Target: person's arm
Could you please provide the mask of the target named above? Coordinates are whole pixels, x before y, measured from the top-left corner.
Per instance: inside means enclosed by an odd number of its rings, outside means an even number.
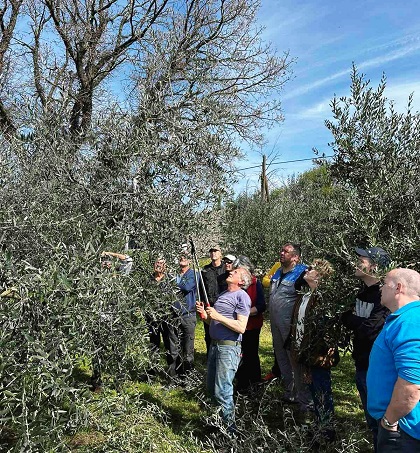
[[[218,321],[226,327],[235,332],[242,334],[246,331],[246,328],[248,320],[248,316],[237,314],[237,319],[231,319],[227,318],[216,311],[214,307],[207,307],[205,310],[207,315],[207,319]]]
[[[270,288],[271,278],[274,274],[280,267],[280,262],[275,262],[271,269],[265,274],[262,280],[262,284],[264,288]]]
[[[398,378],[395,384],[390,402],[386,410],[384,415],[391,425],[395,423],[401,418],[408,414],[419,403],[420,397],[420,385],[414,384],[399,377]],[[398,424],[394,427],[386,427],[382,419],[381,420],[382,427],[389,430],[398,430]]]
[[[297,292],[302,290],[302,287],[307,285],[305,279],[304,281],[305,271],[304,269],[296,281],[294,285]]]
[[[114,257],[122,261],[126,259],[127,259],[127,255],[125,254],[118,253],[106,251],[105,251],[100,255],[103,257],[105,256]]]
[[[382,328],[386,317],[388,313],[389,313],[387,309],[378,303],[374,307],[371,312],[368,318],[358,316],[350,311],[343,313],[341,320],[344,326],[349,329],[354,331],[358,331],[359,334],[372,341],[375,339]]]
[[[208,316],[205,309],[204,304],[203,302],[199,301],[197,301],[196,304],[196,310],[198,314],[199,312],[200,317],[206,324],[210,324],[211,320]]]

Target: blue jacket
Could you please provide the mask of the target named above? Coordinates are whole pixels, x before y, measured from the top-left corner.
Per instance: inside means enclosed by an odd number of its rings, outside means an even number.
[[[196,301],[196,280],[193,269],[187,269],[189,270],[182,275],[178,275],[176,278],[177,284],[180,291],[181,296],[178,301],[174,305],[175,309],[183,315],[191,313],[196,313],[196,309],[195,305]]]

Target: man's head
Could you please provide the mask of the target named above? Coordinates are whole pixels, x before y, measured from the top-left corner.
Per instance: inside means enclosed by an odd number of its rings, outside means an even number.
[[[228,282],[228,287],[241,288],[245,290],[249,287],[252,281],[252,277],[248,269],[241,267],[231,270],[229,275],[226,279],[227,284]]]
[[[236,258],[234,255],[228,254],[224,256],[222,260],[225,265],[225,269],[226,271],[230,271],[233,269]]]
[[[221,253],[221,249],[219,245],[212,245],[209,250],[209,255],[212,262],[213,263],[220,263],[222,255]]]
[[[241,255],[239,256],[238,256],[232,266],[236,268],[243,267],[247,269],[248,269],[252,276],[253,273],[254,275],[255,267],[247,256]]]
[[[154,272],[157,273],[164,273],[166,269],[166,260],[163,258],[159,258],[155,261],[154,266]]]
[[[190,260],[187,254],[181,254],[179,258],[179,265],[181,269],[185,269],[185,268],[189,267],[190,263]]]
[[[283,245],[280,251],[280,261],[283,267],[287,268],[296,265],[300,260],[301,254],[301,250],[300,245],[292,243],[287,243]]]
[[[384,278],[381,289],[381,304],[388,308],[392,312],[393,312],[413,301],[420,300],[420,274],[412,269],[399,268],[401,269],[395,269],[389,272]]]
[[[358,260],[355,271],[355,276],[360,279],[363,280],[367,278],[376,278],[379,270],[384,269],[389,265],[391,261],[389,256],[385,250],[379,247],[375,247],[364,249],[355,247],[355,251],[358,256]]]

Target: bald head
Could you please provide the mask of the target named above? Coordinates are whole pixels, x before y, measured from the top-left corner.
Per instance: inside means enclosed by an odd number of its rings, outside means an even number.
[[[401,283],[405,291],[404,291],[407,296],[414,296],[418,298],[420,295],[420,274],[412,269],[400,268],[402,269],[395,269],[389,273],[390,279],[396,284]]]
[[[382,289],[381,303],[387,307],[393,312],[413,301],[420,300],[420,274],[412,269],[399,268],[401,269],[395,269],[391,271],[386,275]]]

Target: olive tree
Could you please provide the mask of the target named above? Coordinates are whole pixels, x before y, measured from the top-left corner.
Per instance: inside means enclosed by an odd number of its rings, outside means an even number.
[[[149,282],[154,258],[166,256],[170,273],[175,273],[179,245],[190,235],[199,236],[200,224],[207,221],[204,210],[213,207],[225,190],[228,172],[239,153],[237,140],[259,141],[258,127],[281,121],[278,92],[289,76],[289,55],[278,56],[265,44],[255,23],[258,1],[229,0],[142,1],[6,0],[1,2],[0,78],[1,82],[0,125],[1,172],[0,181],[1,295],[0,301],[1,337],[1,429],[10,433],[11,445],[18,451],[46,451],[64,442],[63,433],[70,433],[86,421],[86,384],[80,377],[80,362],[88,364],[100,352],[106,353],[104,373],[109,383],[117,385],[130,377],[135,379],[150,363],[144,314],[161,310],[169,312],[176,292],[163,301]],[[135,244],[133,273],[124,278],[103,273],[98,259],[102,250],[124,251],[126,242]]]
[[[334,98],[331,104],[334,120],[325,122],[334,139],[331,144],[334,154],[330,169],[334,183],[347,193],[342,205],[342,235],[346,244],[350,242],[368,246],[373,245],[381,245],[387,249],[395,261],[406,265],[419,263],[418,251],[419,247],[419,212],[420,200],[417,188],[420,176],[420,114],[412,111],[412,96],[409,97],[406,110],[403,114],[396,110],[393,102],[386,98],[386,80],[384,76],[376,89],[370,86],[370,82],[354,67],[351,76],[351,86],[350,97]]]
[[[333,98],[331,105],[334,119],[325,123],[333,137],[331,145],[334,155],[331,162],[322,164],[315,149],[318,167],[288,180],[284,187],[274,190],[268,203],[262,202],[258,193],[251,195],[241,194],[226,209],[226,218],[230,219],[225,228],[225,233],[232,245],[232,250],[249,255],[263,268],[270,268],[273,261],[278,259],[278,251],[282,243],[290,241],[302,244],[304,262],[309,262],[312,258],[323,257],[331,260],[336,268],[336,279],[331,286],[333,302],[338,310],[353,298],[355,282],[353,277],[355,256],[354,247],[382,246],[388,251],[395,265],[419,267],[419,195],[417,190],[420,172],[419,161],[420,115],[412,111],[412,95],[408,100],[406,113],[397,112],[392,101],[386,99],[386,80],[384,76],[376,89],[370,86],[370,82],[353,67],[349,97]]]

